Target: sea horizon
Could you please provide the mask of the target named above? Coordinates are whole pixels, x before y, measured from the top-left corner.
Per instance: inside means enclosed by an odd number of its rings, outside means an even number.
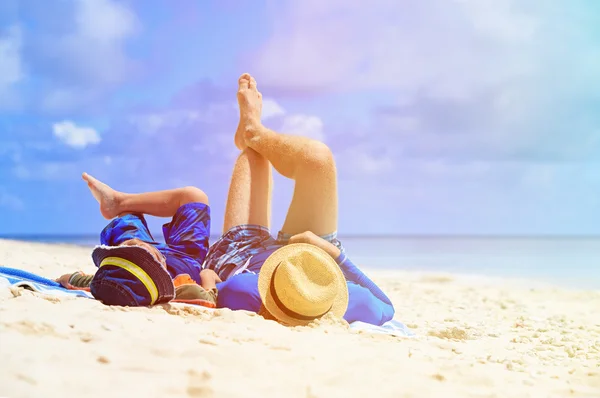
[[[339,236],[351,260],[361,267],[394,270],[404,270],[476,275],[496,277],[533,279],[569,287],[600,289],[600,236],[550,235],[407,235],[357,235],[348,234]],[[0,239],[9,239],[22,241],[83,246],[91,248],[99,243],[99,234],[0,234]],[[210,237],[211,244],[220,237],[217,233]],[[162,233],[153,233],[154,237],[162,241]]]
[[[551,239],[600,239],[600,235],[590,234],[490,234],[472,233],[452,234],[434,233],[430,234],[410,233],[386,234],[338,234],[338,238],[359,238],[363,239],[390,238],[406,238],[410,239],[414,238],[423,239],[431,238],[450,239]],[[0,233],[0,239],[28,241],[37,241],[46,240],[54,242],[60,242],[62,238],[64,243],[77,240],[94,238],[99,239],[100,233],[94,233],[71,234],[55,233],[46,233],[38,234],[34,233],[16,234],[4,234]],[[151,234],[160,241],[162,241],[162,231],[151,231]],[[218,233],[209,235],[211,240],[218,239],[222,234]]]

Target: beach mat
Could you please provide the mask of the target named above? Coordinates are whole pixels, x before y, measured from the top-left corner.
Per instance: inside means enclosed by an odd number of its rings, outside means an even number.
[[[66,296],[87,298],[94,299],[90,292],[79,290],[70,290],[63,287],[57,282],[23,270],[5,267],[0,266],[0,288],[21,287],[29,289],[43,294],[66,297]],[[396,320],[391,320],[383,325],[379,326],[357,321],[350,324],[351,329],[361,332],[390,335],[401,337],[411,337],[416,336],[414,332],[401,322]],[[197,306],[193,304],[187,304],[177,303],[181,305]],[[207,310],[215,310],[207,307],[201,307]]]
[[[18,269],[4,267],[0,267],[0,288],[13,286],[14,287],[21,287],[45,294],[64,297],[69,296],[83,297],[93,299],[93,296],[88,292],[80,290],[69,290],[64,288],[57,282],[29,272]]]

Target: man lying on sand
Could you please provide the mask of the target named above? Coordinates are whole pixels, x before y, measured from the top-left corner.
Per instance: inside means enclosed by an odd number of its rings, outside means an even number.
[[[175,300],[212,307],[216,307],[217,291],[214,285],[220,280],[213,270],[202,270],[202,264],[208,251],[210,231],[210,212],[207,195],[198,188],[188,187],[170,190],[137,194],[130,194],[117,191],[84,172],[83,178],[100,205],[100,211],[105,218],[113,220],[102,231],[100,239],[104,247],[96,248],[91,256],[99,269],[95,275],[86,275],[80,272],[61,276],[58,280],[66,288],[91,290],[93,295],[107,304],[132,306],[153,304]],[[166,244],[156,242],[149,231],[144,214],[160,217],[172,217],[171,222],[162,226]],[[170,297],[167,293],[160,297],[162,290],[168,289],[171,278],[174,297]]]
[[[305,324],[328,313],[345,318],[348,322],[359,321],[380,325],[393,318],[394,308],[389,298],[346,257],[341,243],[337,238],[338,207],[336,166],[330,149],[323,143],[303,137],[279,134],[261,125],[262,95],[257,89],[256,81],[247,73],[239,78],[238,100],[240,109],[240,121],[235,137],[235,145],[242,151],[234,165],[227,202],[222,237],[210,248],[203,268],[214,270],[224,282],[216,284],[219,291],[218,307],[247,310],[261,313],[289,325]],[[270,233],[270,221],[272,184],[271,165],[282,175],[295,181],[295,190],[282,230],[275,240]]]
[[[346,257],[343,247],[337,237],[338,204],[336,168],[332,153],[324,143],[302,137],[279,134],[261,125],[262,97],[252,76],[245,74],[239,78],[238,100],[240,108],[240,119],[234,142],[241,152],[234,166],[227,202],[222,237],[208,250],[210,219],[207,195],[199,189],[189,187],[166,191],[132,194],[118,192],[87,174],[82,175],[99,204],[102,215],[108,219],[116,218],[101,233],[101,244],[119,250],[117,258],[104,248],[97,248],[91,257],[100,269],[94,276],[77,273],[62,276],[59,281],[68,288],[91,288],[92,294],[108,287],[108,304],[147,305],[170,301],[168,295],[141,300],[147,285],[154,285],[157,267],[166,269],[175,286],[175,301],[197,302],[206,305],[253,311],[288,325],[303,325],[329,314],[345,318],[348,322],[359,321],[380,325],[393,318],[394,308],[388,297]],[[271,164],[281,175],[295,180],[295,191],[282,229],[275,240],[270,233],[272,181]],[[155,243],[142,214],[174,218],[163,227],[166,244]],[[134,255],[142,247],[145,258]],[[99,272],[114,272],[100,278]],[[155,273],[144,278],[145,271]],[[119,298],[124,289],[126,299]]]

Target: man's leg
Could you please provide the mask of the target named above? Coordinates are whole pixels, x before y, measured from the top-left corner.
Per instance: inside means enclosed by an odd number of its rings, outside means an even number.
[[[255,101],[248,101],[247,95],[241,95],[249,84],[243,75],[239,80],[238,99],[240,118],[235,137],[235,144],[242,151],[235,163],[232,174],[228,195],[224,220],[223,233],[238,225],[257,225],[270,228],[272,184],[272,172],[270,163],[261,155],[244,144],[242,133],[249,120],[256,118],[260,119],[262,107],[256,105]],[[253,95],[260,100],[260,94],[256,90]]]
[[[318,235],[326,235],[337,231],[338,211],[337,180],[335,161],[329,148],[323,143],[303,137],[280,134],[264,127],[260,120],[260,111],[262,104],[262,97],[257,89],[255,80],[249,74],[243,74],[239,82],[238,101],[248,110],[236,138],[236,143],[242,140],[238,137],[242,134],[245,144],[266,158],[281,175],[295,180],[294,194],[282,229],[285,234],[294,234],[310,231]]]
[[[187,187],[168,190],[135,194],[126,193],[117,191],[86,173],[82,176],[87,183],[93,195],[100,204],[100,210],[103,216],[108,219],[114,218],[122,214],[131,213],[139,213],[151,215],[159,217],[170,217],[174,216],[179,208],[185,204],[190,203],[199,203],[208,204],[208,196],[200,189],[193,187]]]
[[[204,268],[213,269],[221,279],[225,280],[240,270],[255,251],[260,250],[267,241],[274,241],[269,232],[271,212],[272,172],[270,163],[262,156],[250,148],[237,144],[238,133],[236,131],[236,145],[242,151],[235,163],[231,178],[223,225],[223,236],[211,246],[204,264]],[[260,109],[249,108],[247,104],[238,96],[240,111],[239,131],[245,126],[248,113],[256,111],[260,119]]]
[[[233,170],[228,194],[223,227],[223,233],[236,226],[249,224],[270,227],[271,207],[272,177],[271,165],[265,158],[250,148],[246,148],[241,153],[235,163]]]

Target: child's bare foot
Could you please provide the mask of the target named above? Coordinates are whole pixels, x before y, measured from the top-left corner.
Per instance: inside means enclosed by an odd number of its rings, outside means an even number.
[[[101,214],[107,219],[115,218],[120,213],[119,206],[121,193],[117,191],[86,173],[83,173],[82,177],[84,181],[86,181],[91,192],[95,199],[99,202]]]
[[[242,150],[247,146],[245,142],[245,131],[248,129],[254,129],[261,126],[261,122],[260,120],[262,108],[262,94],[258,91],[255,79],[247,73],[245,73],[238,79],[239,87],[237,97],[240,110],[240,119],[235,138],[235,144],[238,149]]]

